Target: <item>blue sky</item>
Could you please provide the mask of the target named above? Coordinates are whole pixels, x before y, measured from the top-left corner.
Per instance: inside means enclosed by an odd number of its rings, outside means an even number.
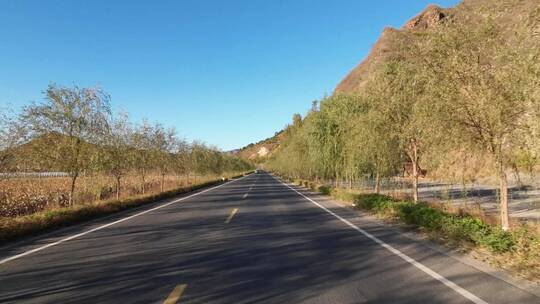
[[[51,81],[63,85],[100,86],[111,95],[114,110],[128,110],[133,120],[147,119],[176,127],[182,138],[202,140],[226,150],[237,148],[270,136],[287,124],[295,112],[305,113],[312,101],[332,92],[338,82],[365,57],[385,26],[399,27],[433,1],[444,7],[456,5],[458,0],[381,0],[377,1],[343,0],[324,1],[310,0],[258,0],[110,1],[53,1],[0,0],[0,104],[17,108],[43,98],[42,92]]]

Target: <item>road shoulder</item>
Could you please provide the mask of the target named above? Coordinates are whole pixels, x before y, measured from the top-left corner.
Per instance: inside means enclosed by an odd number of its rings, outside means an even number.
[[[476,259],[470,254],[457,251],[437,243],[433,240],[429,239],[426,235],[416,231],[409,226],[402,224],[388,222],[374,216],[363,211],[355,209],[348,203],[336,200],[328,196],[315,192],[307,188],[286,183],[295,189],[308,197],[329,208],[339,208],[340,212],[345,212],[348,218],[352,218],[363,223],[368,223],[391,231],[432,250],[455,260],[460,263],[473,268],[494,278],[505,282],[517,288],[540,298],[540,285],[523,279],[512,276],[503,270],[497,269],[485,262]]]

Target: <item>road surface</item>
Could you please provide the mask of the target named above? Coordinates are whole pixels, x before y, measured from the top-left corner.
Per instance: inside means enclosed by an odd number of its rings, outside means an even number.
[[[392,228],[375,223],[324,198],[282,183],[268,173],[260,172],[189,196],[155,204],[0,248],[0,303],[516,303],[540,303],[539,297],[446,255],[419,241],[413,241]]]

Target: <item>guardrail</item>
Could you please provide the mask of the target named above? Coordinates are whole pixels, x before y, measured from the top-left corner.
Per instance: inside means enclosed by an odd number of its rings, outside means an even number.
[[[8,173],[0,173],[0,178],[41,178],[60,177],[69,177],[69,174],[65,172],[12,172]]]

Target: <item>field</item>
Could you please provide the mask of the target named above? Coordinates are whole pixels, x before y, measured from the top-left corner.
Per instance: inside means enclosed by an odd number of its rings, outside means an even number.
[[[126,177],[122,185],[120,198],[116,198],[113,180],[105,176],[88,176],[80,179],[76,193],[74,205],[69,205],[68,197],[70,180],[64,177],[52,178],[29,178],[4,180],[0,181],[2,199],[0,205],[2,212],[0,219],[0,242],[13,240],[24,236],[47,231],[54,228],[66,226],[109,214],[155,202],[219,183],[226,179],[243,174],[232,172],[227,174],[183,177],[177,176],[164,176],[163,191],[161,191],[161,176],[152,176],[147,178],[145,186],[147,191],[143,194],[140,179],[134,176]]]
[[[33,177],[31,178],[13,178],[0,180],[0,217],[16,217],[33,214],[38,212],[54,210],[58,208],[68,207],[69,201],[70,177],[49,177],[45,178]],[[78,178],[75,194],[75,205],[84,205],[104,201],[120,199],[120,200],[142,195],[142,183],[140,177],[133,175],[127,176],[121,180],[121,186],[120,197],[116,197],[116,183],[113,178],[103,175],[92,175]],[[216,179],[222,176],[209,175],[201,176],[184,176],[166,175],[163,180],[163,190],[167,191]],[[161,193],[161,175],[151,175],[145,178],[145,195]]]

